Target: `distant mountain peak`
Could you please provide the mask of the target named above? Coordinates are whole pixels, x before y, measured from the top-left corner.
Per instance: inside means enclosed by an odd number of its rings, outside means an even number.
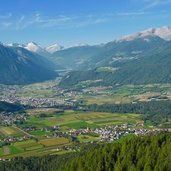
[[[79,47],[90,46],[88,44],[84,43],[80,43],[70,46],[69,46],[65,49],[70,48]]]
[[[167,41],[170,41],[171,39],[171,27],[167,26],[162,26],[164,27],[156,28],[150,28],[143,31],[128,35],[125,36],[120,39],[119,41],[131,41],[138,38],[145,38],[151,36],[157,36]]]
[[[5,46],[16,47],[22,47],[24,46],[18,43],[10,43]]]
[[[58,44],[57,43],[47,47],[43,47],[38,44],[35,42],[28,42],[30,43],[22,44],[16,43],[12,43],[6,44],[6,46],[13,47],[21,47],[26,49],[32,52],[39,53],[37,54],[48,53],[53,54],[54,52],[64,49],[64,47]]]
[[[39,45],[35,42],[33,40],[32,42],[28,42],[27,45],[29,44],[37,46]]]
[[[24,48],[30,51],[35,52],[40,52],[44,50],[40,47],[42,46],[39,46],[37,43],[33,42],[30,42],[26,44]]]
[[[56,43],[57,44],[54,44],[46,48],[45,48],[47,52],[52,53],[53,53],[57,51],[62,50],[64,47]]]

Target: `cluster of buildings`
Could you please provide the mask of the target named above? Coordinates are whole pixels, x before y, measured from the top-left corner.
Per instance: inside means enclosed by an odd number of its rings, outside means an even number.
[[[120,138],[129,134],[133,134],[137,136],[153,135],[156,134],[160,133],[162,131],[166,131],[168,130],[156,129],[146,129],[142,127],[137,127],[137,125],[132,125],[125,124],[121,125],[107,126],[105,127],[92,129],[90,128],[83,128],[78,130],[72,129],[69,131],[65,133],[69,135],[72,137],[77,137],[79,135],[85,135],[89,134],[94,133],[97,135],[99,135],[99,141],[108,142],[120,139]]]
[[[45,107],[51,107],[59,105],[64,105],[73,106],[74,104],[73,102],[69,100],[59,99],[42,98],[40,98],[42,97],[24,97],[26,98],[21,98],[17,100],[21,103],[19,104],[25,105],[29,105],[29,106],[38,108]]]
[[[0,93],[1,91],[0,95],[1,101],[6,101],[10,103],[14,103],[15,101],[13,100],[17,97],[14,95],[16,94],[17,90],[14,85],[13,89],[12,87],[8,87],[0,85]]]
[[[0,97],[1,101],[4,101],[10,103],[19,103],[23,105],[28,105],[32,107],[38,108],[45,107],[51,107],[61,105],[69,106],[73,106],[75,101],[76,100],[73,100],[69,97],[72,97],[76,95],[73,91],[64,93],[64,91],[63,90],[59,91],[58,89],[55,89],[57,94],[54,94],[55,97],[58,93],[60,95],[57,97],[61,97],[60,96],[61,93],[65,95],[63,96],[68,98],[54,98],[47,97],[47,98],[39,96],[35,97],[27,96],[28,97],[23,96],[23,93],[27,93],[21,87],[21,89],[18,87],[12,86],[14,87],[5,87],[0,85]]]
[[[7,143],[19,142],[27,140],[32,138],[32,136],[26,135],[28,136],[18,137],[8,137],[2,138],[1,137],[0,142]]]
[[[10,112],[6,113],[2,112],[1,114],[0,112],[0,125],[5,126],[9,126],[14,124],[19,123],[26,121],[27,118],[26,115],[22,114],[23,115],[19,114],[14,114]]]
[[[18,97],[14,95],[9,95],[11,96],[4,95],[6,96],[1,96],[1,101],[5,101],[11,103],[20,103],[22,105],[28,105],[32,107],[38,108],[45,107],[52,107],[60,105],[71,106],[73,106],[75,101],[74,101],[67,99],[57,99],[51,98],[35,97]]]
[[[150,133],[151,131],[147,129],[141,128],[131,127],[133,126],[129,127],[127,126],[129,125],[126,124],[122,125],[110,126],[102,128],[97,128],[93,131],[96,133],[100,135],[100,141],[112,141],[120,139],[120,138],[129,134],[133,134],[138,136],[141,135],[146,135]]]
[[[104,91],[108,90],[106,89],[110,89],[113,87],[111,86],[99,86],[95,87],[92,87],[86,88],[82,90],[83,92],[83,93],[91,95],[106,95],[106,91],[104,94]]]

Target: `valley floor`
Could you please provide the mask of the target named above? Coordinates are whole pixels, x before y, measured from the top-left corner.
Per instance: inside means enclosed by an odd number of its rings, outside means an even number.
[[[171,84],[151,85],[142,85],[138,86],[130,85],[110,87],[93,87],[86,83],[82,83],[82,89],[62,89],[58,87],[58,82],[54,81],[50,81],[48,82],[23,86],[8,86],[0,85],[0,97],[2,101],[20,103],[20,104],[29,106],[24,113],[11,113],[5,112],[0,114],[0,157],[2,160],[12,158],[18,156],[24,156],[24,157],[62,154],[70,152],[78,152],[83,144],[96,143],[100,144],[108,142],[117,141],[125,137],[139,136],[159,134],[161,132],[165,132],[170,131],[171,125],[171,119],[169,114],[166,118],[156,118],[145,118],[144,113],[126,112],[103,112],[96,108],[91,111],[84,110],[84,107],[94,104],[99,105],[104,105],[104,110],[106,110],[105,105],[116,105],[129,104],[128,107],[134,104],[153,102],[168,102],[171,98]]]

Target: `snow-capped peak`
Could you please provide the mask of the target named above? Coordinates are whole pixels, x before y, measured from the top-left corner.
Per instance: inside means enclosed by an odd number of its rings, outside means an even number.
[[[46,48],[45,48],[47,52],[52,53],[56,52],[57,51],[62,50],[64,47],[58,44],[54,44],[50,46]]]
[[[121,38],[120,41],[131,41],[138,38],[145,38],[149,36],[157,36],[167,41],[170,41],[171,39],[171,27],[165,26],[164,27],[158,28],[152,28],[136,33],[129,35],[127,35]]]
[[[79,47],[90,46],[88,44],[84,43],[80,43],[70,46],[66,47],[68,48]]]
[[[33,52],[40,52],[44,50],[41,48],[42,47],[37,44],[38,43],[33,42],[29,42],[31,43],[27,43],[24,47],[26,49]]]
[[[58,44],[54,44],[48,47],[43,47],[34,42],[28,42],[30,43],[22,44],[16,43],[12,43],[6,44],[6,46],[15,47],[21,47],[26,49],[32,52],[39,53],[37,54],[41,53],[39,54],[46,53],[53,53],[60,50],[64,49],[64,47]]]
[[[18,43],[8,43],[10,44],[6,44],[6,46],[15,47],[22,47],[24,46]]]

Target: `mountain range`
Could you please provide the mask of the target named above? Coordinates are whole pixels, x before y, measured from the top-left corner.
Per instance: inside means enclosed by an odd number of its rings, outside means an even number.
[[[171,36],[171,27],[164,27],[155,29],[150,29],[134,34],[130,35],[106,44],[102,47],[100,53],[91,57],[90,61],[87,62],[92,66],[89,70],[75,71],[68,73],[62,80],[60,84],[61,87],[69,87],[78,85],[84,81],[93,80],[93,85],[107,85],[130,84],[140,84],[163,83],[171,83]],[[104,70],[102,68],[100,73],[98,67],[110,67],[113,69]],[[59,54],[61,52],[55,52]]]
[[[54,79],[57,75],[57,74],[54,70],[58,67],[44,57],[41,56],[35,53],[33,53],[21,47],[8,47],[1,44],[0,47],[0,84],[28,84],[36,82],[39,82],[51,79]]]
[[[160,82],[165,83],[170,82],[170,60],[171,50],[170,52],[171,44],[171,28],[166,26],[159,28],[151,28],[140,32],[125,36],[117,40],[115,40],[105,44],[95,45],[91,46],[91,45],[82,44],[70,47],[66,47],[56,44],[47,47],[43,47],[34,42],[32,42],[25,44],[19,44],[15,43],[4,45],[0,44],[0,66],[1,64],[0,73],[1,76],[0,83],[5,84],[27,84],[55,78],[56,74],[55,70],[63,68],[72,70],[74,71],[67,74],[62,80],[60,85],[66,85],[71,86],[81,81],[98,79],[103,80],[101,84],[126,84],[131,83],[135,84],[154,83]],[[98,67],[110,67],[115,68],[116,72],[111,72],[107,71],[99,72]]]
[[[59,50],[62,50],[63,48],[63,47],[57,44],[54,44],[50,46],[43,48],[45,47],[42,47],[36,43],[34,42],[28,42],[30,43],[22,44],[14,43],[6,44],[6,46],[15,47],[21,47],[26,49],[32,52],[38,53],[45,52],[49,53],[53,53]]]
[[[95,45],[91,46],[86,44],[79,44],[74,46],[66,47],[60,45],[56,43],[47,47],[43,47],[34,42],[32,42],[25,44],[19,44],[15,43],[11,44],[8,44],[8,46],[17,47],[22,47],[32,52],[37,53],[42,56],[44,56],[50,60],[54,63],[58,64],[65,68],[72,69],[70,70],[91,69],[103,65],[107,65],[117,61],[126,60],[132,60],[132,59],[140,56],[151,49],[159,46],[162,44],[171,40],[171,27],[166,26],[159,28],[151,28],[140,32],[127,35],[111,42],[105,44]]]
[[[55,44],[48,47],[43,47],[33,42],[27,44],[23,46],[25,48],[31,51],[39,54],[46,57],[54,63],[58,64],[65,68],[73,70],[86,70],[93,69],[99,66],[108,65],[114,63],[128,61],[144,55],[150,53],[151,53],[152,49],[159,47],[163,44],[171,40],[171,27],[166,26],[159,28],[152,28],[136,33],[122,37],[120,39],[112,41],[106,44],[94,45],[81,44],[69,47],[65,47],[58,44]]]
[[[164,40],[169,41],[171,40],[171,28],[167,26],[164,26],[160,28],[150,28],[146,30],[136,33],[129,35],[127,35],[121,38],[120,41],[129,41],[134,40],[138,38],[146,38],[148,36],[157,36]],[[149,40],[147,39],[146,39],[147,41]]]

